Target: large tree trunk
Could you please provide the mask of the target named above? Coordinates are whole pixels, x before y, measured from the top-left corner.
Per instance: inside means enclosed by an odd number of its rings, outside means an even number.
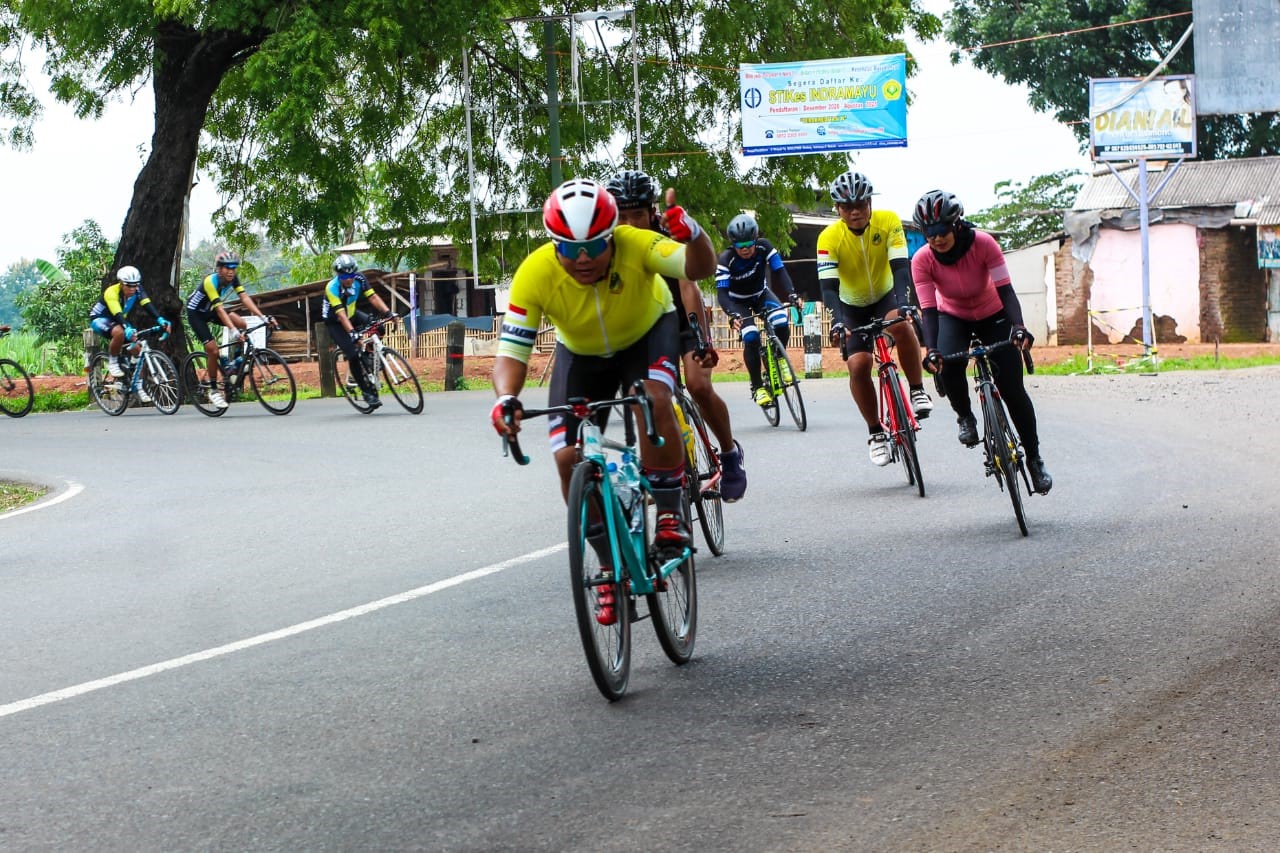
[[[156,65],[153,75],[155,126],[149,158],[137,177],[129,210],[126,215],[112,273],[127,264],[140,268],[144,288],[159,312],[173,324],[176,333],[166,347],[173,351],[185,350],[183,301],[174,281],[174,262],[182,235],[184,211],[201,132],[211,99],[227,71],[261,41],[243,33],[202,33],[180,24],[166,23],[157,28],[155,47]]]

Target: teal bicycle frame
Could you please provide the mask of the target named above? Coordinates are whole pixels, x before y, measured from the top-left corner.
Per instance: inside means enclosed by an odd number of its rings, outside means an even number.
[[[659,447],[664,443],[654,424],[651,403],[641,382],[636,382],[630,396],[594,403],[582,398],[571,399],[564,405],[538,410],[523,409],[523,418],[552,414],[570,415],[578,420],[577,458],[568,488],[568,515],[569,565],[575,613],[589,669],[600,692],[611,701],[623,696],[629,681],[632,613],[639,596],[645,596],[658,641],[670,660],[680,666],[691,659],[696,631],[696,590],[694,550],[691,544],[676,549],[654,546],[651,486],[639,469],[634,424],[627,420],[625,443],[605,436],[593,415],[614,406],[633,406],[640,409],[648,442]],[[608,540],[609,568],[604,568],[596,555],[598,529]],[[503,447],[521,464],[527,464],[514,435],[507,435]],[[516,403],[508,401],[502,412],[508,423],[514,422]],[[690,517],[688,489],[682,491],[684,518]]]

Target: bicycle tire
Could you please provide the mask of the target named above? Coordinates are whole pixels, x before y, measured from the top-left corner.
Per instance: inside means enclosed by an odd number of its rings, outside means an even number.
[[[780,390],[784,397],[794,422],[800,431],[807,431],[807,415],[803,398],[799,388],[799,380],[785,350],[782,346],[780,340],[775,338],[773,344],[776,348],[775,355],[780,365],[785,364],[792,378],[791,383],[783,383]]]
[[[424,408],[424,397],[418,377],[406,359],[395,349],[384,346],[382,352],[382,374],[388,388],[399,404],[411,414],[420,414]]]
[[[352,376],[346,356],[341,350],[335,350],[334,360],[336,383],[341,394],[356,410],[363,414],[368,414],[374,409],[363,401],[363,391],[358,385],[352,386],[347,384],[348,377]]]
[[[103,412],[111,416],[118,416],[124,412],[128,405],[127,378],[118,378],[111,376],[108,370],[109,358],[106,353],[97,353],[90,362],[88,384],[91,397]]]
[[[207,375],[207,356],[202,348],[191,352],[183,359],[181,371],[182,384],[187,400],[201,413],[210,417],[220,417],[227,409],[214,406],[208,397],[208,388],[203,384]]]
[[[997,471],[997,481],[1009,496],[1021,535],[1025,537],[1028,533],[1017,469],[1022,464],[1018,441],[1009,423],[1002,403],[993,392],[983,396],[984,418],[990,431],[993,455],[992,459]]]
[[[245,365],[250,387],[261,405],[268,411],[276,415],[285,415],[292,411],[297,401],[296,381],[285,359],[275,351],[268,348],[254,350],[252,362]]]
[[[676,398],[693,436],[693,456],[686,459],[686,487],[691,507],[695,510],[704,540],[713,555],[719,556],[724,553],[723,501],[719,489],[721,473],[720,456],[711,442],[705,422],[696,404],[682,394]]]
[[[0,359],[0,411],[13,418],[23,417],[32,410],[34,403],[34,391],[30,376],[21,365],[11,359]]]
[[[772,371],[769,356],[772,351],[767,345],[761,348],[762,378],[762,386],[768,390],[773,398],[771,403],[761,407],[770,426],[777,427],[780,422],[780,409],[778,401],[778,389],[774,387],[772,379]]]
[[[905,470],[908,485],[916,485],[920,497],[925,497],[925,487],[919,464],[915,431],[912,427],[907,407],[907,401],[901,379],[896,369],[891,366],[882,371],[882,379],[888,390],[896,424],[891,430],[891,438]]]
[[[604,473],[596,463],[588,460],[579,462],[572,473],[567,505],[568,514],[569,569],[576,619],[589,670],[599,691],[612,702],[620,699],[626,691],[630,677],[631,632],[630,603],[626,587],[615,574],[610,583],[615,601],[615,622],[611,625],[602,625],[596,618],[594,598],[600,576],[599,561],[586,536],[590,518],[603,518],[605,494],[601,485]]]
[[[143,386],[152,398],[152,402],[156,410],[166,415],[172,415],[180,409],[183,397],[183,393],[178,369],[172,358],[165,353],[149,349],[143,356],[142,375],[141,379]]]
[[[653,576],[654,592],[646,596],[650,615],[660,645],[669,659],[678,666],[691,660],[696,637],[697,613],[696,578],[694,550],[690,547],[688,557],[665,580],[657,575],[662,562],[652,546],[656,515],[651,505],[646,515],[645,545],[649,568]],[[686,493],[682,498],[684,517],[689,518],[690,509]]]

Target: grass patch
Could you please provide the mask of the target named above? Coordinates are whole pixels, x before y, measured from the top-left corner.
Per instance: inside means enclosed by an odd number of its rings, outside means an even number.
[[[10,481],[0,481],[0,513],[21,507],[31,503],[44,496],[48,492],[47,488],[36,486],[29,484]]]
[[[1216,358],[1209,353],[1188,358],[1174,357],[1158,359],[1157,372],[1243,369],[1247,368],[1280,364],[1280,356],[1264,355],[1246,357]],[[1036,375],[1069,375],[1086,373],[1088,369],[1088,359],[1086,354],[1077,354],[1064,361],[1046,365],[1036,365]],[[1094,374],[1102,375],[1150,373],[1151,369],[1147,363],[1137,358],[1125,361],[1120,368],[1110,359],[1094,358]]]

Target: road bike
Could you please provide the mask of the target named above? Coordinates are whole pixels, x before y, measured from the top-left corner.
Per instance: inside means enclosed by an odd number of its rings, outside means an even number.
[[[908,485],[916,485],[920,497],[924,497],[926,493],[918,456],[916,437],[919,427],[898,367],[893,360],[891,350],[896,342],[887,330],[898,323],[907,322],[910,318],[904,314],[890,320],[878,318],[865,325],[846,331],[841,341],[842,358],[848,359],[847,340],[849,334],[861,334],[871,338],[878,379],[879,421],[890,441],[891,461],[902,463]]]
[[[1003,348],[1014,345],[1014,341],[1008,340],[986,345],[974,336],[966,352],[942,356],[944,361],[974,361],[974,384],[980,400],[985,474],[994,478],[998,486],[1009,495],[1020,532],[1024,536],[1029,535],[1023,506],[1022,489],[1029,495],[1033,492],[1026,464],[1026,457],[1019,438],[1011,425],[1002,399],[995,382],[989,355]],[[1030,353],[1023,349],[1021,356],[1028,373],[1034,373],[1034,365]]]
[[[725,534],[723,519],[723,502],[720,491],[722,468],[719,452],[697,404],[689,394],[682,381],[673,399],[685,449],[685,486],[690,507],[697,518],[705,542],[713,555],[719,556],[724,553]],[[688,317],[695,344],[695,352],[705,352],[707,347],[697,315],[691,312]],[[694,521],[690,517],[690,529]]]
[[[762,407],[770,426],[778,426],[780,421],[779,397],[784,398],[797,428],[801,431],[807,430],[807,416],[804,402],[799,385],[799,378],[788,357],[786,349],[768,317],[771,309],[761,310],[753,308],[751,312],[761,336],[762,381],[772,398],[772,403]]]
[[[0,411],[11,417],[18,418],[30,412],[34,403],[34,391],[30,376],[24,368],[15,361],[5,358],[0,358]],[[0,339],[8,334],[9,329],[0,330]]]
[[[219,355],[221,390],[227,404],[255,398],[267,411],[282,416],[293,410],[297,400],[296,382],[286,360],[280,354],[265,346],[259,347],[254,341],[254,333],[261,328],[268,337],[271,328],[260,320],[256,325],[246,327],[243,344],[238,340],[219,346],[219,351],[236,355]],[[229,409],[217,406],[209,399],[214,387],[207,379],[208,356],[202,346],[198,346],[184,358],[181,373],[186,396],[201,413],[211,417],[221,416]]]
[[[137,330],[135,340],[125,345],[118,357],[119,368],[125,373],[123,377],[114,377],[109,370],[109,354],[99,352],[90,361],[88,383],[91,397],[107,415],[116,416],[122,414],[129,405],[131,396],[136,397],[142,402],[151,402],[162,414],[171,415],[179,410],[183,397],[178,369],[170,355],[150,347],[148,339],[152,337],[163,339],[168,336],[168,326],[158,326]]]
[[[408,362],[397,350],[383,344],[380,333],[383,326],[402,318],[403,314],[375,321],[355,331],[357,350],[360,354],[365,375],[373,381],[379,382],[379,394],[390,392],[404,409],[412,414],[420,414],[424,407],[424,396],[418,377]],[[335,345],[332,349],[339,389],[351,405],[362,413],[369,414],[375,407],[367,403],[342,350]]]
[[[687,546],[675,552],[655,547],[653,539],[657,519],[649,484],[639,470],[633,419],[625,418],[626,442],[605,436],[593,415],[617,406],[636,406],[641,412],[645,431],[651,443],[662,446],[653,421],[652,404],[639,381],[628,396],[595,402],[573,397],[565,405],[523,410],[523,420],[548,415],[571,415],[580,421],[576,445],[578,460],[572,474],[567,505],[570,579],[578,628],[591,675],[599,691],[612,702],[622,697],[628,688],[631,660],[631,623],[641,617],[635,615],[636,597],[644,596],[661,647],[672,662],[680,666],[691,660],[696,632],[697,612],[694,549]],[[606,536],[613,570],[603,569],[588,537],[602,532]],[[520,465],[529,464],[515,436],[507,436],[503,447]],[[600,590],[610,590],[614,604],[610,619],[595,610]],[[686,494],[685,518],[689,513]],[[515,411],[507,411],[509,422]]]

